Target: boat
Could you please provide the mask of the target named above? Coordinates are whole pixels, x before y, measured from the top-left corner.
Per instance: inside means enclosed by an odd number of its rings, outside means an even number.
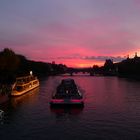
[[[4,116],[4,111],[2,110],[0,110],[0,120],[2,120]]]
[[[52,96],[52,100],[51,98],[50,105],[53,106],[65,105],[69,105],[72,106],[70,105],[82,106],[84,105],[84,101],[82,93],[81,93],[76,85],[74,80],[70,78],[66,79],[63,79],[60,84],[60,86],[59,84],[56,91]]]
[[[38,78],[32,75],[28,75],[30,76],[25,76],[16,78],[16,82],[14,84],[12,89],[11,96],[19,96],[24,94],[38,87],[39,86],[39,82]]]
[[[11,85],[4,84],[0,84],[0,104],[3,104],[9,100],[9,96],[11,93]]]

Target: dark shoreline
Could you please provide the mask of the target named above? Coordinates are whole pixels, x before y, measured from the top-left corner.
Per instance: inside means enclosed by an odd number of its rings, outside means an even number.
[[[6,95],[1,95],[0,93],[0,104],[4,104],[5,103],[9,100],[9,96],[5,94]]]

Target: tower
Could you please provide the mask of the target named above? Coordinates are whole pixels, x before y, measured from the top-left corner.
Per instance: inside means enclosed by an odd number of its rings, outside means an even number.
[[[137,52],[135,52],[135,58],[137,58]]]

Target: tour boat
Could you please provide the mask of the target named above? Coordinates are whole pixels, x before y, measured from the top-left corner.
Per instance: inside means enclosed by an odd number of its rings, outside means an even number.
[[[52,97],[51,101],[50,102],[51,106],[67,105],[78,105],[83,106],[84,104],[84,102],[83,97],[81,93],[78,89],[78,88],[75,83],[73,79],[64,79],[60,82],[62,83],[57,87],[57,89],[55,93]]]
[[[30,76],[27,76],[16,78],[16,80],[15,84],[14,84],[12,89],[11,96],[19,96],[25,94],[23,93],[27,93],[27,92],[36,88],[39,86],[39,81],[36,76],[35,78],[33,75],[28,75]]]

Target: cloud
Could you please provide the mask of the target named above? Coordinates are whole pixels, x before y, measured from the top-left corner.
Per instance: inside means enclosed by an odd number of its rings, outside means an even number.
[[[61,0],[57,1],[51,0],[35,0],[20,2],[16,0],[16,3],[5,1],[4,2],[0,1],[0,19],[2,19],[0,23],[0,48],[9,47],[18,52],[32,59],[46,61],[51,61],[55,59],[55,61],[64,62],[65,59],[66,64],[74,65],[80,63],[84,63],[103,62],[107,59],[113,59],[115,63],[116,61],[120,61],[125,58],[121,57],[135,51],[139,48],[140,44],[139,37],[140,37],[139,28],[140,21],[139,14],[139,5],[138,8],[134,8],[140,4],[140,0],[75,0]]]
[[[77,60],[75,59],[88,60],[101,61],[105,61],[107,59],[111,59],[115,62],[117,62],[121,61],[125,59],[125,57],[118,56],[114,57],[116,56],[82,56],[78,55],[80,56],[69,56],[57,57],[57,59],[73,59]]]
[[[111,59],[115,62],[117,62],[121,61],[125,59],[125,57],[117,56],[118,57],[110,56],[87,56],[83,59],[90,60],[94,60],[101,61],[105,61],[107,59]]]

